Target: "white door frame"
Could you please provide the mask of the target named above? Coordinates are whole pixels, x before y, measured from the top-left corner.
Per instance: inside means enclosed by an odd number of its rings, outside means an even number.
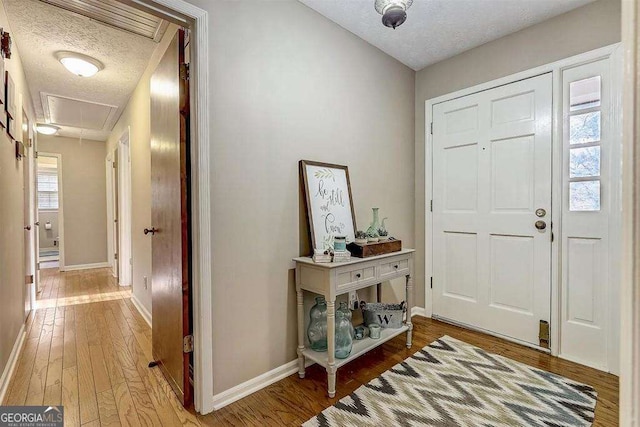
[[[112,277],[118,277],[118,269],[117,260],[114,255],[118,249],[116,246],[116,237],[118,225],[115,220],[119,214],[116,211],[116,198],[118,194],[116,186],[117,181],[116,176],[117,171],[114,167],[118,151],[117,146],[111,153],[107,154],[105,161],[105,170],[107,182],[107,261],[111,270]]]
[[[622,1],[622,39],[624,50],[624,74],[623,159],[623,201],[624,205],[623,230],[621,300],[621,356],[620,395],[620,425],[632,427],[640,426],[640,408],[637,404],[640,400],[640,185],[640,153],[637,144],[640,137],[640,50],[640,2],[636,0]]]
[[[436,104],[482,91],[551,72],[553,76],[553,100],[552,155],[552,176],[562,176],[562,131],[563,125],[561,104],[554,101],[562,98],[562,70],[599,59],[611,57],[615,61],[620,54],[620,42],[611,45],[511,75],[437,97],[425,101],[425,252],[425,312],[427,317],[432,317],[433,312],[432,299],[432,290],[428,284],[433,274],[432,257],[433,250],[432,233],[433,216],[430,207],[433,194],[432,187],[427,183],[432,183],[432,138],[430,126],[432,122],[432,108]],[[552,243],[551,288],[551,322],[550,351],[552,355],[558,356],[559,352],[560,332],[560,258],[562,199],[562,180],[556,179],[552,183],[552,207],[551,218],[553,222],[553,231],[556,237]],[[609,329],[618,326],[608,322]],[[621,111],[617,110],[618,116]]]
[[[128,126],[118,140],[117,149],[117,169],[118,177],[117,181],[118,187],[116,190],[118,203],[117,223],[118,231],[118,284],[121,286],[131,286],[133,281],[132,242],[132,195],[131,164],[130,129]]]
[[[183,0],[119,0],[125,3],[142,8],[158,16],[188,28],[191,32],[190,43],[190,69],[191,133],[191,167],[192,229],[196,231],[192,237],[192,295],[194,339],[194,403],[196,411],[205,414],[213,411],[213,350],[211,342],[213,335],[212,312],[212,259],[210,182],[210,147],[209,118],[211,114],[209,96],[209,38],[208,34],[209,18],[207,12]]]
[[[62,155],[58,153],[38,152],[38,158],[43,157],[55,157],[57,160],[58,188],[58,201],[59,205],[58,210],[58,219],[59,241],[59,269],[61,272],[65,271],[64,252],[64,245],[65,241],[64,234],[64,215],[63,178],[63,172]],[[40,209],[36,202],[36,209]],[[39,255],[39,241],[37,250]],[[37,187],[36,192],[37,194]]]

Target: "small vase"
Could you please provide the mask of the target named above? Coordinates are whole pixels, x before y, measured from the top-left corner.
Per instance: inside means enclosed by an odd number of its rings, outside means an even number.
[[[320,352],[327,350],[327,307],[325,298],[319,295],[316,299],[316,304],[310,309],[310,322],[307,330],[307,334],[311,349]]]
[[[368,236],[378,236],[378,230],[380,226],[379,217],[379,208],[372,208],[373,214],[373,220],[366,232]]]
[[[339,359],[345,359],[350,355],[353,344],[353,339],[351,333],[351,327],[352,329],[351,321],[347,319],[345,313],[339,310],[336,313],[335,338],[335,357]]]

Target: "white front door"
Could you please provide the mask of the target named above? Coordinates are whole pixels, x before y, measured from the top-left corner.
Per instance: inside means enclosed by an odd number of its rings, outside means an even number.
[[[549,73],[434,105],[433,115],[433,312],[435,316],[538,346],[540,320],[550,321],[551,259],[551,157],[552,77]]]

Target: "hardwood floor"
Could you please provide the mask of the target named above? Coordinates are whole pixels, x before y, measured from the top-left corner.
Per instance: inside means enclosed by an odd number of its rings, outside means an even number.
[[[618,382],[617,377],[492,337],[421,317],[415,317],[413,347],[406,350],[403,334],[338,370],[337,396],[333,399],[326,397],[326,376],[324,370],[315,365],[308,368],[306,379],[301,379],[295,374],[209,415],[201,416],[183,408],[157,368],[146,367],[151,358],[151,330],[130,301],[130,291],[117,286],[107,269],[100,269],[62,273],[55,269],[42,271],[43,290],[38,297],[39,308],[28,320],[26,341],[3,405],[64,405],[66,426],[177,426],[181,425],[226,426],[291,426],[300,424],[441,336],[448,335],[497,354],[592,385],[598,392],[595,426],[618,426]]]

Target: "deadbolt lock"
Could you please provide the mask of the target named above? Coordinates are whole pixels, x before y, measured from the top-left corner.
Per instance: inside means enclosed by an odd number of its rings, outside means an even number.
[[[536,209],[535,213],[537,217],[544,217],[546,214],[546,210],[542,208],[538,208],[540,209]]]
[[[542,230],[546,229],[546,222],[544,221],[539,220],[535,222],[535,226],[538,230]]]

